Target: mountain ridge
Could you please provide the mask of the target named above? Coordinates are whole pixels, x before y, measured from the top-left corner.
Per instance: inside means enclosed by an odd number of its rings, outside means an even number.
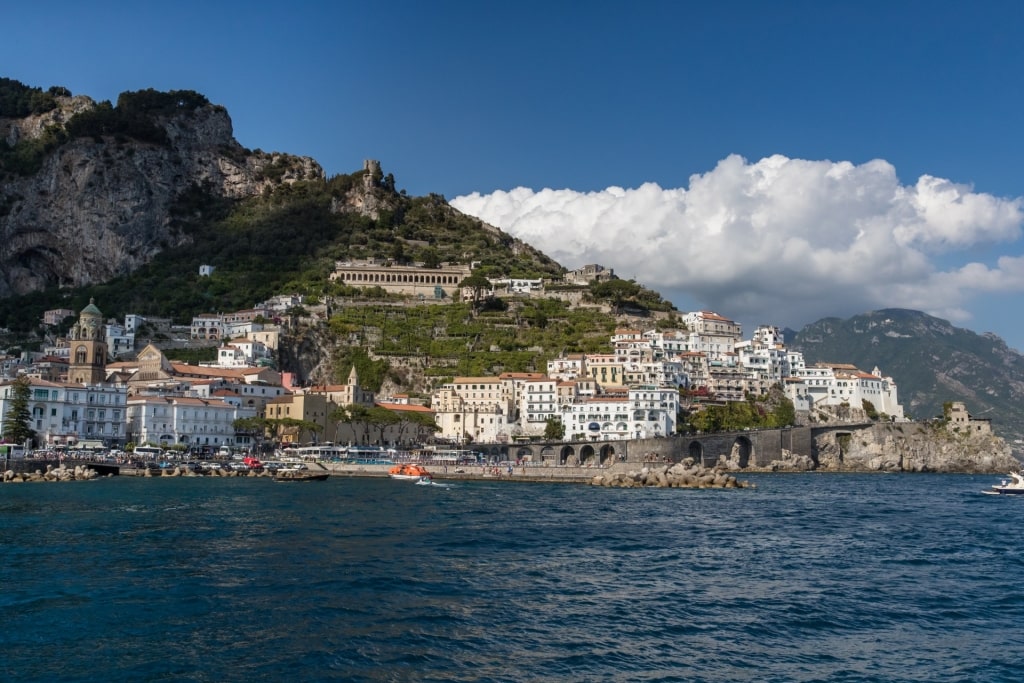
[[[821,319],[786,337],[794,349],[803,352],[806,363],[846,361],[868,371],[877,367],[898,381],[899,399],[908,414],[921,420],[943,415],[943,403],[955,400],[964,401],[974,417],[991,418],[997,432],[1015,442],[1015,448],[1020,449],[1024,431],[1019,425],[1024,424],[1024,357],[994,333],[980,334],[919,311],[897,308],[887,308],[860,314],[846,319],[831,317]]]

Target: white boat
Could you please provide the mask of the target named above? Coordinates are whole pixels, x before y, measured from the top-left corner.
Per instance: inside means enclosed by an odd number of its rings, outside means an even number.
[[[993,485],[991,489],[983,493],[994,495],[1024,495],[1024,475],[1018,472],[1010,472],[1009,475],[1013,480],[1003,479],[999,484]]]

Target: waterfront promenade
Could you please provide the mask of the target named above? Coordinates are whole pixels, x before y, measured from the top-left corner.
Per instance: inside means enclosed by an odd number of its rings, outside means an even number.
[[[589,483],[595,475],[630,470],[628,463],[618,463],[608,467],[563,467],[527,464],[513,467],[510,473],[508,466],[450,465],[428,464],[427,467],[435,480],[570,483]],[[107,462],[78,461],[64,463],[67,467],[84,466],[93,469],[101,476],[120,476],[161,478],[173,476],[187,477],[196,476],[219,478],[256,478],[273,476],[270,472],[226,472],[222,474],[209,473],[197,474],[181,468],[170,467],[163,470],[147,470],[143,466],[130,463],[114,464]],[[325,463],[307,463],[308,468],[326,471],[339,478],[388,478],[389,464]],[[35,472],[45,473],[48,468],[57,468],[62,464],[57,461],[20,459],[9,461],[8,468],[15,472],[29,474]]]

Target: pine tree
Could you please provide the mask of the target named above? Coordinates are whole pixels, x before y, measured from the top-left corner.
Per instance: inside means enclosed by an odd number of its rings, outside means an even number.
[[[36,435],[35,431],[31,428],[31,416],[29,404],[31,393],[30,380],[25,376],[21,376],[12,383],[12,391],[8,409],[3,419],[3,436],[6,441],[16,444],[22,444],[27,440],[34,439]]]

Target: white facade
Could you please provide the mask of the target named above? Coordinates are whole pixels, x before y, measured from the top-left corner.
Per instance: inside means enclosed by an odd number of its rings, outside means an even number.
[[[239,417],[239,408],[219,399],[203,399],[199,398],[139,396],[127,400],[128,436],[137,444],[152,443],[164,446],[183,445],[190,447],[204,447],[215,448],[223,445],[234,446],[235,442],[234,420]]]
[[[109,446],[119,446],[124,444],[127,388],[108,384],[88,385],[50,382],[32,379],[29,406],[31,414],[31,428],[37,432],[37,442],[39,446],[72,445],[85,440],[100,441]],[[6,415],[12,396],[12,383],[0,384],[0,415]],[[0,423],[0,436],[3,429]]]
[[[115,358],[122,354],[133,352],[135,343],[135,335],[133,331],[128,331],[127,326],[116,323],[105,324],[105,339],[108,353],[111,357]]]
[[[576,354],[568,356],[561,356],[547,362],[547,376],[553,378],[568,381],[577,379],[586,376],[586,357],[582,354]]]
[[[811,367],[806,367],[796,373],[793,381],[786,382],[787,396],[796,404],[806,405],[808,410],[820,407],[836,407],[845,405],[858,410],[862,409],[864,401],[869,401],[878,413],[883,413],[891,418],[900,420],[904,418],[903,408],[898,402],[897,386],[892,378],[882,376],[877,367],[869,374],[849,365],[817,364]]]
[[[627,393],[613,393],[582,400],[562,407],[562,421],[566,428],[565,440],[621,440],[662,437],[675,433],[679,406],[678,391],[672,388],[649,386],[639,386],[629,389]]]
[[[218,356],[216,361],[212,363],[202,363],[201,365],[208,367],[233,368],[251,367],[262,361],[272,357],[270,352],[262,342],[242,338],[233,340],[217,349]]]
[[[560,417],[558,410],[557,389],[558,380],[551,378],[524,381],[519,397],[518,413],[522,434],[530,436],[543,436],[547,422],[551,418]]]

